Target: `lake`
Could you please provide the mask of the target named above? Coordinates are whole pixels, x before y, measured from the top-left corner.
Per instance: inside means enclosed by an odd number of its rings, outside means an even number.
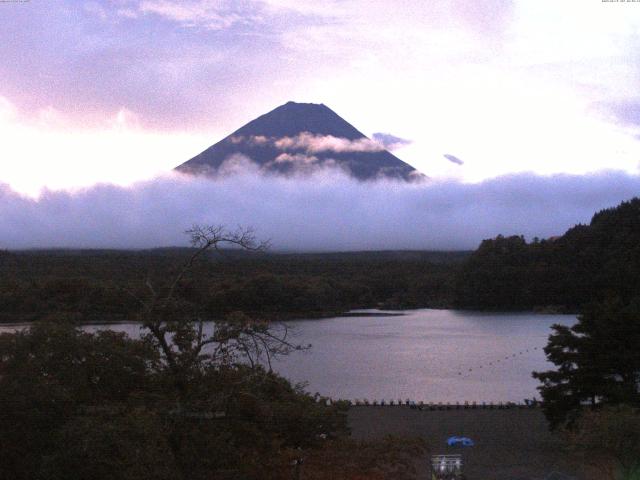
[[[291,322],[287,324],[296,332],[299,343],[312,343],[312,348],[306,352],[297,352],[277,364],[276,370],[294,381],[309,381],[308,390],[336,398],[355,399],[410,399],[427,402],[502,401],[521,401],[525,398],[539,397],[536,387],[539,383],[530,376],[532,371],[549,369],[552,365],[547,362],[542,348],[546,345],[553,324],[573,325],[577,319],[571,315],[547,315],[527,313],[484,313],[464,311],[422,309],[404,312],[402,317],[355,317]]]
[[[297,351],[274,363],[274,369],[294,382],[308,381],[307,390],[334,398],[379,400],[402,399],[430,402],[480,402],[521,401],[526,398],[539,397],[536,387],[539,383],[530,376],[532,371],[549,369],[552,365],[547,362],[542,348],[546,345],[551,324],[573,325],[576,316],[523,313],[493,313],[447,310],[420,309],[402,312],[403,316],[367,316],[374,310],[362,311],[363,316],[355,316],[285,322],[299,344],[313,344],[309,351]],[[139,325],[126,324],[86,326],[87,331],[109,328],[138,336]],[[15,329],[7,326],[0,330]]]

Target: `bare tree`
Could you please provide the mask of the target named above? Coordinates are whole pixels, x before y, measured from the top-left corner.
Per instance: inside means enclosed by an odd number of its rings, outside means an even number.
[[[305,348],[291,342],[287,328],[283,325],[253,319],[239,311],[216,319],[204,318],[193,303],[185,300],[181,288],[188,279],[197,279],[196,263],[205,260],[211,251],[224,256],[229,249],[257,253],[265,252],[269,243],[257,241],[252,230],[240,228],[232,232],[221,226],[204,226],[196,225],[187,231],[193,250],[174,276],[154,283],[148,275],[146,281],[146,295],[136,297],[141,306],[140,317],[143,337],[159,351],[164,369],[161,376],[164,382],[168,381],[173,391],[165,398],[170,399],[166,406],[172,426],[168,441],[177,465],[185,478],[189,478],[192,471],[190,429],[187,424],[195,419],[215,419],[219,413],[224,417],[227,406],[239,398],[259,399],[251,391],[252,383],[277,382],[271,375],[264,375],[263,366],[271,373],[272,358]],[[223,384],[214,383],[216,378],[224,378]],[[210,420],[210,428],[215,428],[216,420]],[[247,375],[247,368],[256,373]]]
[[[213,366],[231,365],[242,361],[253,367],[264,364],[271,370],[273,357],[305,348],[290,341],[288,329],[283,325],[252,319],[238,311],[205,326],[207,319],[190,311],[178,295],[180,286],[193,271],[195,265],[210,251],[225,255],[225,247],[259,254],[267,250],[269,243],[257,241],[252,229],[239,229],[230,231],[221,226],[204,226],[196,225],[187,231],[193,251],[174,277],[160,287],[153,284],[150,278],[146,278],[147,298],[136,297],[141,305],[141,317],[142,329],[147,331],[146,337],[158,348],[166,365],[174,375],[178,390],[184,390],[183,381],[189,378],[190,374],[200,369]]]

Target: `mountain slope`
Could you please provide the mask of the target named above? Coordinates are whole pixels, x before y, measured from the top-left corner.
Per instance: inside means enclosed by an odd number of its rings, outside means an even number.
[[[176,168],[180,172],[198,174],[214,174],[247,158],[257,164],[262,171],[283,174],[289,174],[312,171],[327,166],[340,168],[361,180],[381,178],[392,178],[408,180],[424,178],[419,172],[387,151],[379,144],[369,139],[325,105],[289,102],[253,120],[227,137]]]

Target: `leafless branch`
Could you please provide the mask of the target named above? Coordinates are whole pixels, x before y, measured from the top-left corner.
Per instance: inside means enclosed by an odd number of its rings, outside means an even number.
[[[164,288],[156,288],[148,276],[145,282],[150,296],[143,300],[134,296],[143,306],[142,314],[143,326],[149,332],[148,336],[157,344],[168,367],[176,373],[176,382],[179,389],[179,377],[189,370],[193,371],[207,366],[222,367],[244,363],[254,369],[265,362],[271,372],[273,359],[296,350],[307,348],[296,345],[289,340],[289,330],[282,324],[279,330],[271,330],[272,326],[262,322],[253,321],[241,314],[213,323],[211,333],[205,333],[204,319],[200,318],[188,319],[186,312],[180,312],[178,303],[174,298],[186,276],[192,272],[196,262],[210,250],[223,254],[226,247],[251,252],[264,252],[269,246],[269,242],[258,242],[252,229],[243,227],[231,232],[220,226],[205,226],[195,225],[187,231],[193,251]]]

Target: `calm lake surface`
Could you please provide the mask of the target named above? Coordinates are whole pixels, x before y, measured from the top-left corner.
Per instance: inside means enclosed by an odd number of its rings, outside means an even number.
[[[531,371],[549,369],[543,350],[552,324],[572,325],[577,319],[571,315],[550,315],[526,313],[484,313],[464,311],[423,309],[402,312],[403,316],[358,316],[285,322],[299,344],[313,344],[309,351],[296,352],[274,363],[274,369],[294,382],[308,382],[307,390],[335,398],[381,400],[409,399],[428,402],[501,401],[521,401],[525,398],[539,397]],[[87,325],[89,331],[108,328],[137,336],[140,331],[138,324]],[[16,328],[2,327],[0,331]]]
[[[531,371],[550,369],[543,350],[554,323],[574,325],[576,316],[509,313],[483,313],[463,311],[425,309],[404,312],[405,316],[332,318],[323,320],[288,322],[295,332],[300,343],[312,343],[310,351],[298,352],[278,364],[276,369],[294,381],[309,381],[308,390],[335,398],[356,399],[410,399],[427,402],[502,401],[521,401],[525,398],[539,397],[536,387],[539,383],[531,377]]]

